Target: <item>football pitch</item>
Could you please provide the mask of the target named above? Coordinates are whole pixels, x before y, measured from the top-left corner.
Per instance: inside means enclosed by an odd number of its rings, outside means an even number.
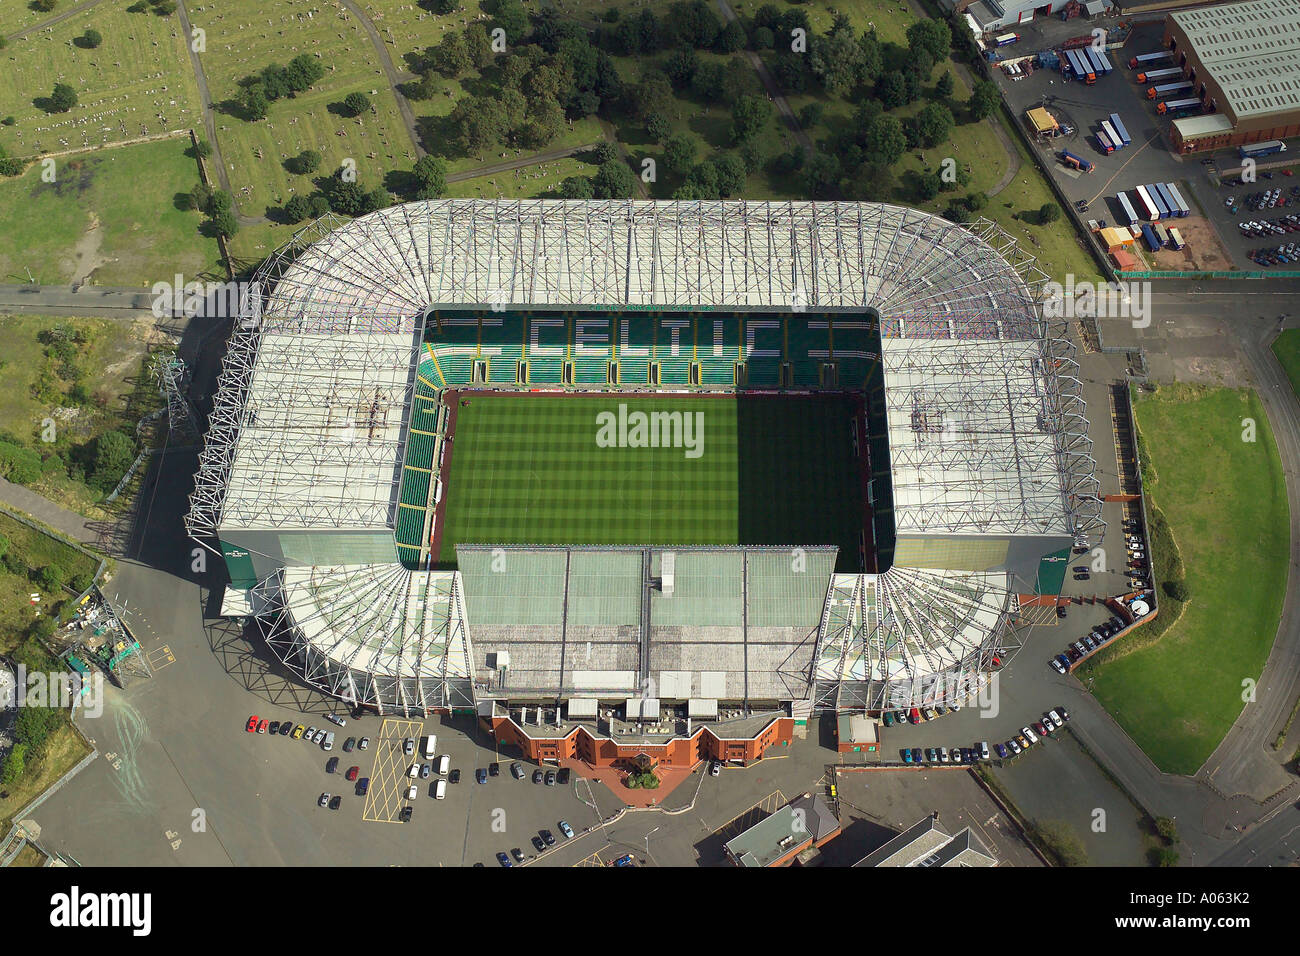
[[[439,564],[454,565],[456,544],[729,546],[742,545],[802,546],[839,545],[841,570],[860,570],[859,546],[864,520],[861,477],[851,427],[858,401],[848,396],[735,396],[505,395],[469,391],[456,395],[456,417],[447,474]]]

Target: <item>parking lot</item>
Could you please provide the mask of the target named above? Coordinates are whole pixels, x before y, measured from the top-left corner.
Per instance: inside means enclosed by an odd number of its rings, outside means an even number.
[[[1114,225],[1126,222],[1115,195],[1152,182],[1175,183],[1191,208],[1190,216],[1173,221],[1188,244],[1182,252],[1167,248],[1146,260],[1154,269],[1285,269],[1288,263],[1252,261],[1247,254],[1262,247],[1275,247],[1292,239],[1252,237],[1246,242],[1237,229],[1242,219],[1259,219],[1259,214],[1248,215],[1244,205],[1234,216],[1224,204],[1224,199],[1282,186],[1289,205],[1268,211],[1268,218],[1297,212],[1288,193],[1300,181],[1282,174],[1284,164],[1277,155],[1260,160],[1261,181],[1251,187],[1218,187],[1218,179],[1241,166],[1237,149],[1180,156],[1169,151],[1170,118],[1160,115],[1128,62],[1134,55],[1158,50],[1163,27],[1156,24],[1137,27],[1122,47],[1108,52],[1115,69],[1091,85],[1065,79],[1059,72],[1041,68],[1015,82],[998,69],[992,71],[1018,123],[1023,123],[1026,110],[1044,106],[1070,133],[1045,140],[1037,148],[1079,223],[1085,226],[1089,220]],[[1074,34],[1087,32],[1087,24],[1075,20],[1068,24],[1039,23],[1022,32],[1022,42],[1001,52],[1009,58],[1048,49]],[[1118,113],[1132,140],[1131,144],[1106,155],[1094,137],[1110,113]],[[1094,164],[1090,174],[1062,165],[1058,156],[1063,148]]]

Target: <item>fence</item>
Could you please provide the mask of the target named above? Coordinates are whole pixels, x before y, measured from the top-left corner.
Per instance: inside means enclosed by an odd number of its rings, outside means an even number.
[[[1222,279],[1290,279],[1300,278],[1300,271],[1262,271],[1258,270],[1222,271],[1129,271],[1115,271],[1116,277],[1120,279],[1188,279],[1199,280]]]

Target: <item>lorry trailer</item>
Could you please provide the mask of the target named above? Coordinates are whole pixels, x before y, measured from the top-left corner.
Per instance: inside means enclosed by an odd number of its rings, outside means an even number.
[[[1181,81],[1179,82],[1156,86],[1147,89],[1147,98],[1152,100],[1162,97],[1184,92],[1193,88],[1193,83],[1190,81]]]

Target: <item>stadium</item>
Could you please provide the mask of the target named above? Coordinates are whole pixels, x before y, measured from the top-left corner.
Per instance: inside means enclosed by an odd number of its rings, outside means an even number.
[[[445,200],[400,205],[351,221],[320,219],[265,262],[244,298],[214,398],[186,527],[193,538],[223,555],[230,578],[225,613],[250,614],[273,652],[307,683],[354,706],[396,714],[468,713],[533,756],[613,760],[651,752],[756,757],[811,713],[966,701],[1017,648],[1021,631],[1060,589],[1071,546],[1100,530],[1100,504],[1072,343],[1038,306],[1045,277],[992,222],[959,225],[913,209],[862,203]]]

